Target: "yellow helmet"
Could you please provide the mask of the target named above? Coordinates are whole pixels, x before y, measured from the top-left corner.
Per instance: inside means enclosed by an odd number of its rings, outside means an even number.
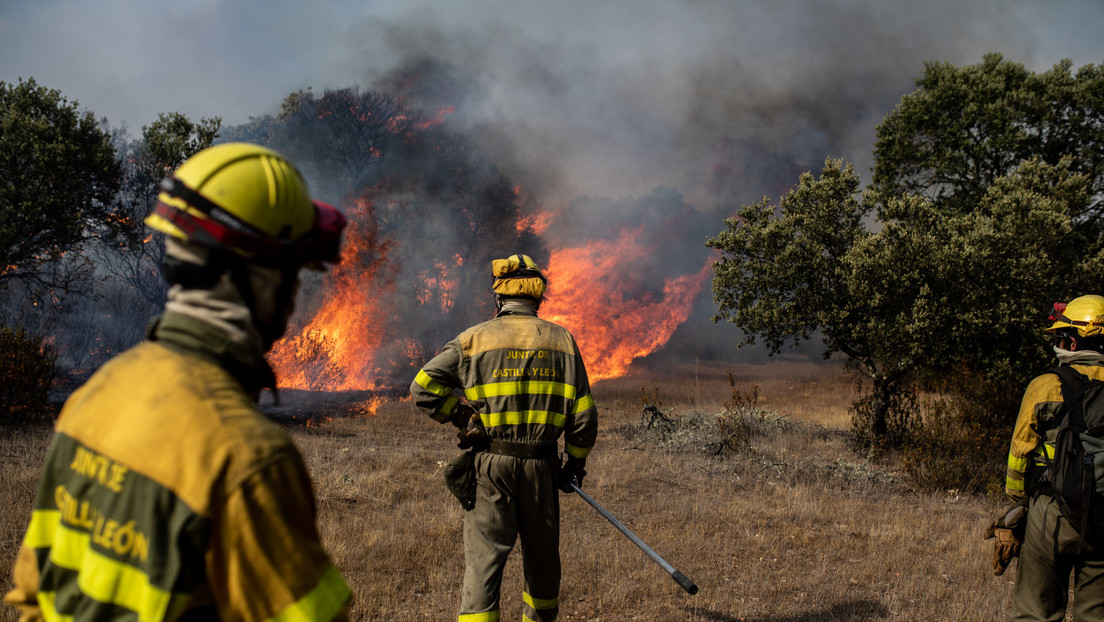
[[[1052,333],[1064,328],[1076,329],[1077,333],[1083,337],[1095,337],[1104,334],[1104,296],[1096,295],[1086,295],[1074,299],[1068,303],[1055,303],[1053,312],[1050,318],[1054,323],[1045,332]]]
[[[509,297],[527,297],[541,302],[546,288],[547,282],[539,267],[533,259],[527,255],[518,253],[505,259],[496,259],[492,261],[493,291],[499,295]]]
[[[145,221],[149,227],[176,238],[214,248],[232,251],[250,260],[273,265],[321,267],[322,262],[337,263],[340,259],[341,234],[346,223],[344,215],[328,204],[310,199],[306,184],[298,170],[283,156],[267,148],[245,143],[227,143],[202,150],[185,161],[172,175],[161,182],[157,205]]]

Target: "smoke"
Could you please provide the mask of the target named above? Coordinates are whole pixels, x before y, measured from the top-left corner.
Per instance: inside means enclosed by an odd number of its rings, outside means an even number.
[[[985,52],[998,51],[1013,59],[1029,56],[1032,44],[1021,21],[1005,1],[898,3],[866,1],[731,2],[727,0],[647,1],[628,3],[483,3],[430,10],[416,3],[401,19],[370,24],[364,36],[387,50],[385,64],[366,59],[363,80],[396,92],[426,110],[453,109],[448,122],[469,137],[480,152],[533,196],[541,209],[554,215],[542,237],[551,248],[582,246],[595,239],[614,240],[623,230],[643,227],[641,242],[653,252],[626,265],[615,277],[642,293],[658,295],[666,279],[693,272],[710,258],[703,244],[740,205],[784,193],[804,170],[819,171],[826,157],[845,158],[863,175],[870,169],[875,126],[913,86],[926,61],[978,62]],[[734,355],[717,343],[739,340],[733,328],[721,325],[705,329],[682,329],[672,351]],[[707,286],[697,300],[691,321],[708,323],[712,308]]]
[[[401,305],[390,310],[421,343],[439,343],[467,322],[487,316],[486,261],[524,249],[546,263],[554,250],[619,239],[628,230],[648,252],[622,264],[610,279],[631,285],[625,296],[660,299],[665,281],[697,272],[710,257],[704,244],[741,205],[784,193],[805,170],[818,171],[826,157],[844,158],[864,177],[870,169],[875,126],[913,86],[926,61],[973,64],[992,51],[1040,72],[1067,55],[1078,64],[1100,61],[1100,39],[1089,25],[1103,12],[1098,2],[1055,2],[1041,8],[1026,0],[937,0],[921,3],[887,3],[876,0],[789,0],[477,1],[445,3],[435,1],[294,3],[289,0],[205,0],[160,10],[137,0],[113,0],[109,11],[95,2],[52,1],[0,10],[0,77],[33,76],[108,117],[147,121],[163,110],[223,118],[226,138],[268,141],[293,157],[320,198],[349,208],[367,200],[371,207],[360,212],[385,245],[361,258],[366,267],[385,277],[396,301],[428,300],[415,315]],[[371,106],[431,126],[414,132],[422,142],[412,146],[389,128],[373,136],[387,157],[353,151],[371,141],[305,114],[300,129],[273,136],[272,124],[286,95],[310,87],[315,98],[348,87],[381,100]],[[707,285],[666,349],[730,357],[739,336],[731,326],[707,324],[712,308]],[[458,293],[424,292],[425,278],[457,282]],[[321,304],[307,283],[303,314],[316,312]],[[517,219],[541,216],[540,232],[516,228]],[[429,312],[447,302],[454,305],[444,321]],[[466,188],[448,188],[449,180],[464,179]]]
[[[867,0],[826,3],[817,1],[760,2],[646,0],[632,3],[567,2],[457,5],[432,11],[412,7],[403,20],[369,25],[365,37],[388,49],[386,67],[367,60],[364,81],[400,84],[394,78],[433,69],[435,82],[450,88],[418,93],[431,106],[435,95],[459,106],[453,122],[462,123],[508,174],[531,183],[534,190],[551,201],[568,202],[578,195],[618,197],[645,193],[658,184],[679,188],[699,210],[719,209],[721,204],[751,200],[791,183],[794,169],[819,168],[825,156],[845,157],[868,170],[874,126],[912,86],[927,60],[977,63],[985,52],[998,51],[1011,58],[1023,58],[1031,46],[1023,25],[1004,1],[883,3]]]

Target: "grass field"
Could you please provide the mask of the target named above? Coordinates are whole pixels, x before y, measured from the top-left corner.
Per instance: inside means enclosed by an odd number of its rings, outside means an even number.
[[[700,586],[698,595],[687,595],[664,571],[577,496],[563,495],[561,621],[695,621],[728,622],[1008,620],[1013,570],[999,579],[990,573],[991,546],[980,535],[996,508],[990,500],[947,492],[914,491],[893,467],[867,461],[848,444],[848,405],[858,395],[858,384],[834,365],[779,361],[763,365],[691,364],[595,384],[594,393],[602,421],[598,442],[588,462],[584,488],[653,549]],[[461,540],[462,510],[442,485],[442,465],[457,452],[450,430],[419,414],[409,399],[329,398],[311,403],[288,429],[311,469],[319,502],[321,532],[334,559],[354,591],[353,619],[402,621],[455,619],[463,567]],[[48,429],[4,430],[0,448],[0,574],[6,578],[29,514],[37,474],[50,434]],[[508,563],[503,590],[503,620],[519,620],[522,587],[519,549]],[[718,417],[734,402],[730,372],[742,397],[759,394],[732,435],[717,427]],[[665,417],[643,413],[645,402],[654,404]],[[0,619],[16,619],[6,609]]]

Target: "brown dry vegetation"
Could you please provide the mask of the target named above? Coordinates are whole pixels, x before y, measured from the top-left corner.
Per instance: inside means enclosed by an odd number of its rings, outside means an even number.
[[[865,461],[848,443],[848,406],[858,393],[857,383],[837,366],[785,361],[756,366],[691,363],[681,368],[597,383],[594,392],[602,420],[598,443],[588,462],[585,489],[651,547],[700,586],[698,595],[688,595],[654,563],[576,495],[561,496],[563,577],[561,621],[740,621],[775,622],[889,620],[907,621],[1008,620],[1011,575],[995,578],[989,570],[990,545],[979,536],[995,509],[990,500],[943,491],[937,494],[914,491],[894,468]],[[461,537],[462,510],[442,485],[442,464],[456,453],[450,431],[418,413],[410,401],[384,400],[373,417],[358,416],[365,404],[315,406],[311,425],[288,426],[311,469],[319,502],[321,532],[334,559],[355,592],[354,620],[455,620],[463,567]],[[0,572],[6,577],[29,513],[34,484],[49,435],[46,430],[4,431],[0,446]],[[744,419],[745,444],[723,449],[715,421],[732,402],[731,369],[742,392],[758,387],[759,399]],[[507,566],[503,592],[503,620],[519,620],[522,585],[518,549]],[[642,416],[643,397],[661,409],[667,420]],[[15,619],[8,609],[1,619]]]

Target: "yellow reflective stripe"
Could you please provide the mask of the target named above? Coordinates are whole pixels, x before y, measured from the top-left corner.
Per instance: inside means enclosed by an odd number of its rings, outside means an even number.
[[[331,566],[311,592],[275,616],[271,620],[279,622],[308,622],[318,620],[330,620],[342,611],[346,602],[352,594],[350,589],[335,567]]]
[[[1024,479],[1015,479],[1009,476],[1006,480],[1006,489],[1013,491],[1024,491]]]
[[[91,549],[91,538],[89,534],[70,529],[63,524],[56,528],[55,538],[48,558],[57,565],[78,572],[77,586],[81,592],[98,601],[118,605],[137,613],[139,620],[152,621],[164,619],[172,593],[152,585],[148,576],[133,566],[117,561]]]
[[[565,451],[571,456],[578,458],[585,458],[590,452],[592,448],[589,447],[585,448],[573,446],[565,441]]]
[[[565,383],[546,381],[519,381],[517,382],[502,382],[479,385],[474,386],[465,390],[465,396],[470,400],[492,397],[519,395],[555,395],[565,397],[569,399],[574,399],[576,392],[575,387]]]
[[[488,612],[469,614],[460,614],[458,617],[458,622],[499,622],[500,616],[499,610],[496,610]]]
[[[564,414],[545,411],[505,411],[507,412],[491,413],[479,416],[485,427],[489,428],[506,425],[540,424],[551,425],[559,428],[563,427],[566,418]]]
[[[1026,470],[1028,466],[1028,458],[1024,457],[1019,457],[1009,454],[1008,459],[1008,468],[1017,471],[1022,472]]]
[[[420,370],[416,376],[415,380],[418,385],[430,392],[442,396],[450,395],[452,388],[430,377],[424,370]]]
[[[54,541],[56,530],[60,521],[60,512],[56,510],[34,510],[23,542],[26,547],[35,549],[49,547]]]
[[[64,615],[57,612],[55,598],[56,592],[38,592],[36,596],[43,619],[47,622],[72,622],[73,618],[71,615]]]
[[[451,417],[456,406],[459,402],[459,398],[454,395],[450,395],[443,403],[440,409],[432,415],[432,418],[442,423],[446,421]]]
[[[536,610],[554,609],[558,607],[558,598],[544,599],[535,598],[523,590],[523,602]]]
[[[578,414],[590,408],[594,408],[594,403],[593,399],[591,395],[587,395],[577,401],[573,410],[571,414]]]

